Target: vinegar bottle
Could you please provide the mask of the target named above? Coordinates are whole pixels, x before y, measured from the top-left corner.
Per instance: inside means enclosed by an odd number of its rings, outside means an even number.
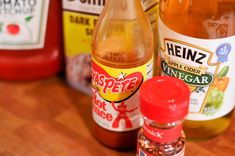
[[[136,144],[138,129],[142,126],[141,115],[139,109],[139,89],[143,81],[152,77],[153,54],[154,48],[152,28],[142,8],[140,0],[109,0],[105,5],[104,9],[96,25],[95,31],[93,35],[92,48],[92,104],[93,102],[92,111],[94,122],[94,135],[100,142],[107,146],[118,149],[134,147]]]
[[[189,109],[190,112],[184,125],[184,129],[188,138],[197,139],[204,139],[213,137],[223,132],[229,126],[231,119],[232,111],[234,107],[235,101],[234,91],[235,81],[233,74],[235,71],[234,65],[235,52],[235,0],[160,0],[160,18],[159,23],[161,64],[162,74],[179,78],[185,81],[189,85],[191,92],[190,108]]]

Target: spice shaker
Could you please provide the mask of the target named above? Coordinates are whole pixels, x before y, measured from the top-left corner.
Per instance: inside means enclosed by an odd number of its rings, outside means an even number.
[[[185,148],[185,136],[182,130],[182,123],[184,119],[188,113],[190,92],[188,86],[181,80],[172,77],[164,76],[158,76],[146,81],[142,86],[140,90],[140,110],[144,117],[144,123],[143,127],[139,132],[138,136],[137,149],[137,156],[183,156]]]

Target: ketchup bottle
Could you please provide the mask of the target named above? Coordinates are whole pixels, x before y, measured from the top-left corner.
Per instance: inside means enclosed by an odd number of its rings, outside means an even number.
[[[26,0],[24,1],[3,1],[0,5],[0,75],[0,79],[15,80],[25,80],[41,78],[53,75],[60,71],[62,67],[62,43],[61,16],[61,1],[55,0]]]
[[[99,141],[107,146],[118,149],[130,148],[136,145],[136,142],[138,130],[143,124],[140,119],[141,115],[139,109],[139,89],[143,82],[144,81],[152,77],[153,53],[154,49],[153,36],[153,32],[150,24],[141,5],[141,0],[108,0],[96,25],[92,43],[92,83],[93,105],[94,135]]]

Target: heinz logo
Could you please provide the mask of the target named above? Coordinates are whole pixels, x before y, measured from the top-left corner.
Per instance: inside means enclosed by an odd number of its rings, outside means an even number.
[[[208,58],[210,54],[210,53],[207,52],[201,49],[194,47],[191,45],[182,44],[177,42],[170,41],[166,41],[165,45],[166,49],[168,55],[173,56],[177,58],[181,58],[201,65],[207,62]]]

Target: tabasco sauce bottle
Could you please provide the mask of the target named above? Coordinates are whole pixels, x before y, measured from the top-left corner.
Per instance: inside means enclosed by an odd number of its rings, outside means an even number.
[[[189,110],[190,112],[184,125],[184,129],[188,138],[201,139],[209,138],[217,135],[225,130],[228,126],[231,120],[232,111],[234,107],[235,101],[234,91],[235,81],[234,74],[235,70],[234,66],[235,50],[235,0],[160,0],[160,10],[159,31],[162,74],[179,78],[183,80],[189,85],[191,92],[191,97]]]
[[[140,119],[141,117],[139,109],[139,89],[143,82],[144,81],[152,77],[153,54],[154,48],[152,28],[143,10],[140,0],[109,0],[106,3],[103,11],[96,25],[92,43],[92,102],[93,104],[92,111],[94,122],[94,135],[99,141],[107,146],[118,149],[122,149],[132,147],[136,145],[137,134],[139,128],[144,123]]]

